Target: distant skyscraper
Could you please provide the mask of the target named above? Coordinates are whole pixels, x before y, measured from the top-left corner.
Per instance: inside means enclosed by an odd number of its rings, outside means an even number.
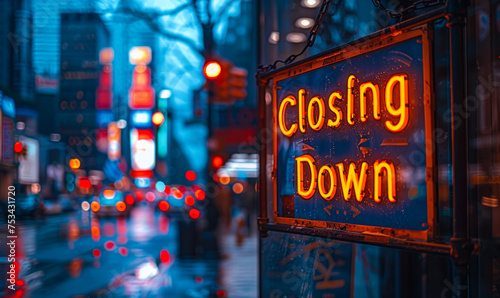
[[[99,63],[99,53],[101,49],[108,46],[109,34],[98,14],[92,13],[61,13],[61,20],[60,47],[61,51],[60,62],[60,79],[58,125],[63,139],[66,143],[74,148],[79,156],[88,159],[84,164],[86,168],[92,168],[97,165],[95,149],[96,136],[95,129],[100,114],[96,113],[95,102],[96,90],[99,83],[99,74],[101,67]]]
[[[60,40],[60,28],[61,24],[60,13],[87,13],[94,12],[93,5],[95,1],[87,0],[71,1],[73,0],[33,0],[33,12],[33,64],[35,73],[51,77],[57,77],[59,73],[60,48],[59,44]]]
[[[87,0],[78,1],[62,0],[33,0],[33,7],[37,8],[33,13],[33,24],[35,29],[33,39],[33,65],[36,74],[51,78],[59,78],[61,52],[59,42],[60,44],[61,13],[99,13],[110,33],[110,47],[114,49],[113,76],[113,91],[117,118],[127,118],[127,110],[119,107],[125,106],[128,100],[128,89],[131,84],[132,65],[128,63],[128,52],[132,46],[149,46],[154,48],[156,40],[155,33],[141,20],[128,14],[121,12],[127,4],[120,1],[116,8],[106,6],[106,1],[101,1],[105,4],[101,6],[95,4],[99,1]],[[154,72],[154,58],[151,68]],[[157,52],[153,48],[153,55]]]
[[[11,61],[13,61],[12,56],[13,53],[11,44],[9,38],[13,31],[14,17],[14,1],[4,1],[2,9],[0,11],[0,84],[3,88],[7,88],[11,86],[12,79],[13,66]]]
[[[8,0],[2,2],[2,8],[0,11],[0,84],[4,88],[16,93],[25,102],[32,102],[34,94],[34,79],[32,63],[32,21],[31,0]]]
[[[113,73],[113,90],[115,105],[115,118],[126,119],[128,114],[128,91],[131,86],[133,65],[129,64],[129,52],[132,47],[141,46],[149,46],[152,50],[153,60],[149,65],[152,71],[153,87],[155,84],[155,69],[156,59],[154,57],[158,54],[156,50],[156,33],[149,28],[147,24],[143,21],[127,14],[121,13],[121,6],[115,12],[107,21],[111,32],[111,46],[114,50]]]

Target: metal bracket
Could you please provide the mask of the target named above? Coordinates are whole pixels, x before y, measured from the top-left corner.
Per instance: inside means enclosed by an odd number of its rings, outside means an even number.
[[[451,238],[450,241],[451,246],[451,250],[450,254],[455,265],[460,266],[465,266],[469,263],[472,253],[475,249],[475,245],[469,239],[457,238]]]

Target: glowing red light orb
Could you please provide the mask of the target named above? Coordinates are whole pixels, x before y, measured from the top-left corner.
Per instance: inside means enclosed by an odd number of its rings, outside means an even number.
[[[200,215],[200,211],[196,209],[191,209],[189,212],[190,217],[194,219],[198,219]]]
[[[170,186],[166,185],[165,188],[164,193],[168,195],[170,194],[171,190]]]
[[[136,193],[135,191],[135,196],[138,201],[142,201],[144,200],[144,196],[143,192],[139,191],[137,191]]]
[[[221,181],[220,180],[219,176],[215,173],[213,176],[213,181],[217,183],[217,182]]]
[[[170,254],[168,250],[161,250],[160,255],[160,260],[164,263],[168,263],[170,260]]]
[[[133,196],[129,194],[125,197],[126,204],[127,203],[129,205],[135,204],[134,203],[135,201]]]
[[[96,257],[100,257],[101,255],[101,253],[99,249],[94,249],[93,252],[93,256]]]
[[[224,161],[222,157],[218,155],[214,155],[216,156],[213,156],[212,160],[212,164],[213,168],[217,169],[221,167],[224,163]]]
[[[204,199],[205,197],[205,192],[203,190],[199,189],[195,192],[195,195],[196,199],[200,200],[200,201]]]
[[[226,292],[223,290],[218,290],[216,294],[217,294],[217,297],[226,297]]]
[[[167,211],[169,208],[169,203],[165,201],[160,201],[159,205],[159,209],[162,211]]]
[[[185,201],[186,205],[191,206],[193,206],[195,203],[195,199],[191,196],[187,196],[185,199]]]
[[[123,256],[129,255],[128,254],[128,249],[125,247],[120,247],[118,250],[119,254]]]
[[[22,142],[16,142],[14,146],[14,150],[16,153],[20,153],[23,149],[23,147],[21,143]]]
[[[106,241],[104,245],[105,249],[109,251],[114,250],[116,247],[115,243],[112,241]]]
[[[187,171],[185,175],[186,179],[189,181],[194,181],[196,178],[196,174],[195,172],[190,170],[191,171]]]

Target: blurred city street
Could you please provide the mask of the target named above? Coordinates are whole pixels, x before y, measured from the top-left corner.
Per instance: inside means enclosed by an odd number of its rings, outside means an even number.
[[[177,216],[167,216],[145,205],[134,209],[128,218],[96,218],[87,211],[77,211],[38,219],[26,220],[19,226],[18,255],[21,271],[18,279],[23,284],[19,291],[30,297],[228,297],[257,297],[257,263],[255,258],[257,247],[257,238],[255,233],[244,240],[241,245],[237,245],[233,233],[224,233],[220,240],[223,248],[221,259],[204,259],[198,256],[183,256],[179,249],[179,237],[187,237],[178,227],[188,219]],[[2,270],[7,269],[6,259],[2,259]],[[6,237],[3,229],[0,237]]]

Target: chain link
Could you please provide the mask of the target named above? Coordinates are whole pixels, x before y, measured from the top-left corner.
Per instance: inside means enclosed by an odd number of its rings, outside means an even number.
[[[295,59],[303,54],[306,50],[308,48],[313,46],[323,19],[328,11],[329,7],[333,0],[324,0],[316,18],[315,23],[310,32],[307,43],[300,53],[291,55],[285,60],[278,59],[272,64],[266,66],[260,65],[258,68],[258,73],[264,73],[276,69],[278,63],[282,63],[285,65],[292,63]],[[380,0],[371,0],[374,6],[384,11],[386,15],[392,18],[401,18],[413,11],[426,8],[433,6],[445,4],[444,0],[433,1],[425,0],[416,1],[411,5],[396,11],[385,7]],[[337,0],[334,11],[332,15],[336,14],[342,0]]]
[[[300,53],[290,55],[287,59],[283,60],[279,59],[272,64],[266,66],[260,65],[258,68],[258,73],[264,73],[276,69],[278,63],[282,63],[285,65],[292,63],[296,58],[300,56],[305,52],[308,47],[312,47],[314,45],[316,37],[321,25],[322,20],[328,11],[330,4],[335,0],[323,0],[323,2],[315,21],[315,23],[311,30],[309,34],[308,41],[306,45]],[[334,16],[337,12],[338,8],[340,5],[342,0],[337,0],[333,14]]]
[[[441,0],[435,1],[424,0],[416,1],[411,5],[396,11],[396,10],[389,9],[384,6],[381,2],[380,0],[372,0],[372,2],[375,7],[379,8],[385,12],[385,14],[394,19],[401,18],[413,11],[426,8],[433,6],[440,5],[444,4],[444,1]]]

